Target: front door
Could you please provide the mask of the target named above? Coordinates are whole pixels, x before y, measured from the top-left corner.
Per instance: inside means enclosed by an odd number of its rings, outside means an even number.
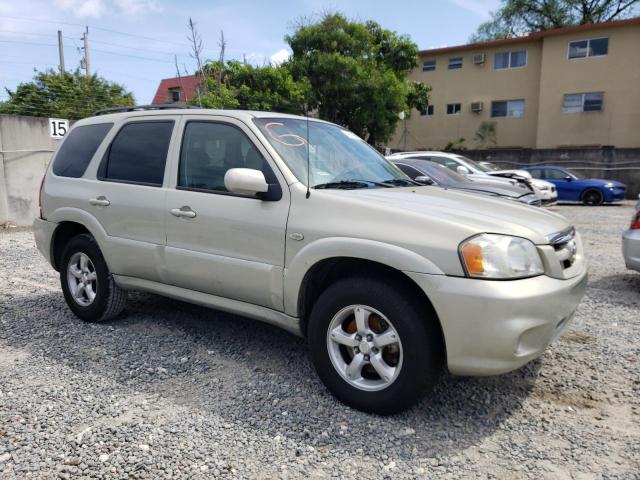
[[[166,254],[167,273],[173,285],[283,311],[283,280],[285,233],[289,207],[289,191],[286,183],[277,168],[266,160],[268,155],[254,134],[240,121],[226,117],[187,117],[182,126],[182,144],[179,155],[173,168],[175,175],[167,195],[165,214],[167,239]],[[267,202],[255,196],[238,195],[227,191],[224,185],[224,175],[230,168],[249,168],[261,170],[269,183],[279,184],[282,191],[281,199]]]

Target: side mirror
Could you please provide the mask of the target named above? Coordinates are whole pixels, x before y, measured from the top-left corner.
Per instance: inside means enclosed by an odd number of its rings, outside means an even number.
[[[254,195],[262,193],[263,194],[269,192],[269,186],[262,171],[253,169],[243,168],[232,168],[227,171],[224,178],[224,183],[227,190],[231,192],[246,195]]]
[[[468,175],[470,172],[468,168],[464,166],[457,166],[456,171],[459,174],[464,175]]]
[[[413,180],[423,185],[433,185],[434,183],[432,179],[430,177],[426,176],[418,176]]]
[[[573,177],[572,177],[568,175],[564,177],[564,181],[565,179],[568,183],[569,182],[573,181]]]

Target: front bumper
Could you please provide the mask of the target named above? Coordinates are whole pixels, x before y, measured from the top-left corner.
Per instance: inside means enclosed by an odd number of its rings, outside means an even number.
[[[36,218],[33,223],[33,229],[36,245],[40,252],[51,265],[55,267],[53,264],[52,253],[52,241],[54,232],[58,225],[57,223],[51,222],[38,218]]]
[[[552,278],[545,275],[527,279],[506,281],[493,281],[436,275],[407,273],[427,294],[437,312],[445,339],[448,368],[451,373],[457,375],[489,375],[505,373],[518,368],[541,355],[548,345],[559,336],[568,324],[585,292],[587,283],[586,267],[573,278],[565,280]]]
[[[626,266],[629,269],[635,270],[640,272],[640,230],[637,229],[633,230],[629,229],[623,233],[622,244],[622,251]]]

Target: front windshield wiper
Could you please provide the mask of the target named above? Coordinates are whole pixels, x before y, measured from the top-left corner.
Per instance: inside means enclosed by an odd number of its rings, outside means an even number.
[[[421,186],[423,185],[413,180],[399,179],[391,179],[387,180],[384,180],[383,183],[390,186]]]
[[[352,179],[348,180],[343,180],[331,182],[324,183],[316,185],[312,188],[318,189],[337,188],[351,189],[349,188],[368,188],[369,185],[374,185],[389,188],[393,185],[385,183],[368,180]]]

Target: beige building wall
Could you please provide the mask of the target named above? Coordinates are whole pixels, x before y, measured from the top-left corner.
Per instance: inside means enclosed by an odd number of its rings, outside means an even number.
[[[497,147],[553,148],[566,146],[611,145],[618,147],[640,147],[640,21],[633,20],[598,28],[583,26],[533,34],[529,38],[421,52],[418,68],[411,73],[410,78],[432,86],[431,100],[434,110],[433,116],[422,116],[415,109],[405,122],[400,121],[389,146],[396,149],[442,149],[448,143],[463,137],[465,148],[476,148],[480,146],[473,138],[482,121],[496,122]],[[563,113],[563,98],[566,93],[605,92],[602,112]],[[608,55],[568,60],[568,41],[605,37],[609,38]],[[524,117],[491,117],[491,101],[525,99]],[[494,64],[496,52],[527,50],[527,66],[520,68],[496,70]],[[447,103],[461,103],[460,115],[446,115]],[[448,70],[449,58],[463,57],[463,68]],[[422,66],[425,60],[436,60],[436,71],[422,72]],[[473,56],[480,53],[487,55],[483,65],[474,65]],[[483,102],[483,112],[472,113],[472,102]]]
[[[609,145],[620,147],[640,147],[640,24],[622,27],[594,29],[565,35],[544,37],[540,90],[540,107],[537,148],[554,148],[562,146]],[[599,112],[563,113],[563,98],[565,94],[582,93],[603,91],[603,110]],[[600,37],[609,37],[608,55],[573,59],[568,59],[568,45],[570,41],[589,39]]]

